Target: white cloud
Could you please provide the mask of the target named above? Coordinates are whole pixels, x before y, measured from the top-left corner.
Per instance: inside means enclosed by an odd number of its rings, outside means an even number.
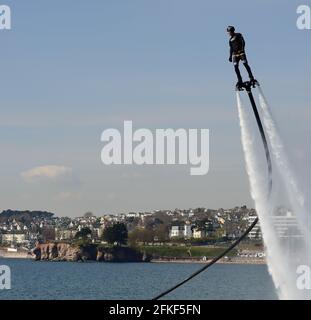
[[[63,166],[51,165],[48,165],[44,166],[40,166],[21,173],[22,178],[26,181],[29,182],[39,181],[44,180],[56,181],[61,179],[70,177],[72,174],[72,169],[68,167]]]

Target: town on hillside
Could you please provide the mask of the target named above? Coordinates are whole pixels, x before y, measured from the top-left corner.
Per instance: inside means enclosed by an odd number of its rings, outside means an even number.
[[[103,236],[107,228],[119,223],[125,224],[128,234],[128,244],[158,245],[183,244],[191,242],[199,244],[211,244],[224,243],[239,238],[248,227],[253,223],[257,216],[255,210],[244,206],[229,209],[216,209],[198,208],[194,209],[156,210],[149,212],[134,212],[114,214],[105,214],[99,217],[89,212],[80,217],[71,218],[67,217],[57,217],[53,213],[41,211],[25,211],[5,210],[0,215],[0,242],[1,246],[21,247],[30,250],[38,243],[43,243],[55,241],[70,243],[81,237],[85,237],[92,243],[106,242]],[[248,235],[248,241],[261,242],[262,237],[259,223]]]

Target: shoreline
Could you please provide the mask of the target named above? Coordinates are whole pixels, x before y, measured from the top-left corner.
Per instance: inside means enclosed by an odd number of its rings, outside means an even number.
[[[234,264],[253,265],[265,265],[267,264],[266,260],[262,259],[233,259],[229,260],[221,260],[216,262],[216,264]],[[164,263],[173,264],[206,264],[210,262],[211,260],[204,261],[202,260],[177,259],[163,260],[165,259],[152,259],[149,263],[159,263],[166,264]],[[30,256],[17,256],[10,255],[12,256],[0,256],[0,261],[1,263],[1,259],[8,259],[23,260],[21,259],[28,260],[32,260],[35,262],[34,258]],[[53,262],[55,261],[51,261],[45,260],[49,262]],[[138,262],[141,263],[145,263],[143,262]]]
[[[32,259],[33,257],[30,252],[24,251],[14,251],[10,252],[3,249],[0,249],[0,260],[1,258],[8,259]]]
[[[16,254],[18,255],[0,255],[0,260],[3,259],[21,259],[34,260],[34,257],[30,255],[22,255]]]
[[[216,262],[216,264],[236,264],[255,265],[266,265],[267,263],[265,259],[236,259],[235,258],[228,260],[224,260],[222,259]],[[164,260],[162,259],[153,259],[152,258],[151,263],[174,263],[203,264],[207,264],[212,260],[205,260],[207,261],[199,260],[177,259]]]

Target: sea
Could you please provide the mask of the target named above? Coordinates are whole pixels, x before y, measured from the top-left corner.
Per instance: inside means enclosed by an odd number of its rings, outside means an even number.
[[[181,263],[108,263],[88,262],[84,263],[74,262],[53,262],[35,261],[28,259],[7,259],[1,258],[0,265],[10,266],[11,274],[11,290],[0,290],[0,300],[10,299],[17,300],[101,300],[115,300],[120,299],[125,300],[150,299],[182,280],[200,268],[203,264]],[[256,300],[260,299],[269,300],[278,298],[266,265],[228,264],[216,264],[183,286],[166,296],[167,299],[205,300],[228,299]]]

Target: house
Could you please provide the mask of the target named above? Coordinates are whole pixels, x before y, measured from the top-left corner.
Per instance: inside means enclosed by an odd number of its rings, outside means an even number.
[[[140,214],[139,213],[131,212],[125,215],[126,218],[139,218],[140,216]]]
[[[206,231],[198,229],[199,228],[194,228],[193,231],[193,238],[197,239],[201,239],[206,237]]]
[[[77,230],[70,230],[66,229],[64,230],[60,230],[56,228],[55,231],[55,240],[58,241],[66,240],[70,240],[74,238],[77,232]]]
[[[13,244],[24,244],[28,242],[26,238],[26,234],[22,233],[4,233],[6,234],[2,234],[2,243]]]
[[[257,223],[251,231],[249,232],[248,237],[249,239],[254,240],[258,240],[262,239],[262,235],[259,220]],[[254,222],[257,217],[258,216],[252,215],[251,214],[248,218],[248,225],[251,226]]]
[[[192,232],[191,225],[190,223],[186,223],[184,224],[180,224],[172,225],[169,232],[169,237],[172,238],[191,238],[192,236]]]
[[[180,226],[171,226],[169,234],[170,239],[171,238],[176,238],[181,236]]]

